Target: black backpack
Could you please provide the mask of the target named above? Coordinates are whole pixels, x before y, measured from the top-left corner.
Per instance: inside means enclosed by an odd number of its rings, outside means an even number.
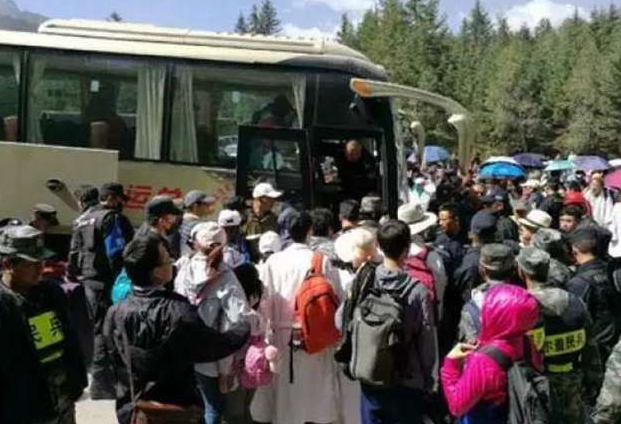
[[[507,392],[509,409],[507,424],[558,424],[553,403],[552,389],[546,376],[533,368],[527,356],[524,360],[514,361],[500,350],[492,346],[485,346],[477,350],[495,361],[499,366],[507,372],[508,386]],[[525,349],[530,349],[529,342],[525,340]]]

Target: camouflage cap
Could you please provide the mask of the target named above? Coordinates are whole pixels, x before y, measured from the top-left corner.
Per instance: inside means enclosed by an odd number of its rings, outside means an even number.
[[[518,267],[528,275],[532,276],[542,283],[546,281],[551,259],[550,255],[546,252],[540,249],[533,247],[524,247],[521,251],[517,258]]]
[[[55,255],[53,252],[45,248],[42,233],[33,227],[25,225],[7,227],[0,232],[0,254],[7,255],[16,256],[26,260],[35,262],[42,261]]]
[[[505,271],[511,269],[515,263],[515,257],[510,247],[503,244],[494,243],[483,246],[480,257],[479,264],[487,270],[496,271]]]

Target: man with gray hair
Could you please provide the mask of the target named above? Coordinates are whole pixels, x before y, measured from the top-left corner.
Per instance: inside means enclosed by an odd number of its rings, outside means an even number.
[[[480,327],[480,312],[482,309],[485,292],[490,288],[496,284],[509,283],[515,275],[515,258],[511,248],[503,244],[492,243],[482,247],[479,263],[479,271],[484,283],[478,287],[473,289],[471,293],[471,300],[466,303],[462,309],[461,318],[459,325],[459,340],[468,343],[475,344],[478,338]]]
[[[542,250],[532,247],[525,247],[517,257],[518,273],[525,283],[529,292],[539,302],[541,315],[540,323],[530,333],[536,348],[543,354],[545,371],[556,396],[556,404],[564,406],[558,410],[559,422],[576,424],[585,422],[585,406],[593,406],[602,378],[602,366],[598,349],[591,335],[591,320],[587,308],[578,297],[560,288],[550,285],[548,275],[550,264],[550,255]]]

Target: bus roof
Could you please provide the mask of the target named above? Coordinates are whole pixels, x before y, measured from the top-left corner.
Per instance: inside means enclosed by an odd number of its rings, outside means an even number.
[[[386,72],[381,66],[374,64],[361,53],[338,43],[326,40],[275,36],[245,35],[159,27],[148,24],[123,23],[73,19],[68,20],[52,19],[41,24],[38,33],[0,31],[0,44],[41,48],[48,48],[92,52],[216,61],[238,63],[296,66],[346,71],[364,76],[386,80]]]

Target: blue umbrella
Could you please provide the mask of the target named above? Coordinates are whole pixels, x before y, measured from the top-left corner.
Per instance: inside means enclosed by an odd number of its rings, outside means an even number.
[[[450,156],[449,152],[445,149],[439,146],[430,145],[425,147],[424,152],[424,160],[426,163],[430,163],[448,160]]]
[[[569,160],[552,160],[554,161],[550,161],[545,169],[545,171],[549,172],[556,171],[565,171],[570,170],[575,168],[576,166],[573,161]]]
[[[497,162],[495,163],[491,163],[485,166],[479,170],[479,176],[483,178],[520,178],[526,176],[526,172],[522,166],[504,162]]]
[[[539,154],[529,153],[524,153],[513,156],[513,159],[523,166],[529,168],[544,168],[542,160],[543,156]]]

